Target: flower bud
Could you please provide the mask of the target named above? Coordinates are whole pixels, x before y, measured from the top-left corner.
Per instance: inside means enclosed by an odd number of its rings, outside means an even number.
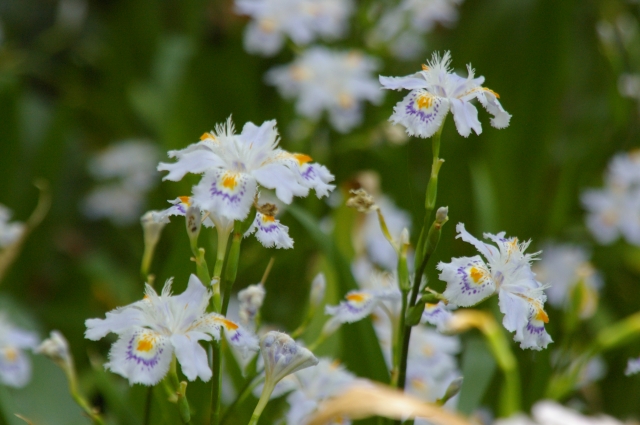
[[[436,224],[441,226],[448,221],[448,207],[440,207],[436,212],[435,218],[435,222]]]
[[[162,215],[160,211],[149,211],[140,218],[143,229],[144,241],[144,250],[141,270],[142,274],[146,277],[148,273],[156,246],[162,231],[165,226],[169,221],[168,217]]]
[[[347,207],[354,208],[359,212],[364,213],[368,213],[377,210],[379,207],[375,203],[374,198],[366,190],[362,189],[355,190],[349,190],[352,195],[347,201],[346,204]]]
[[[324,298],[326,287],[326,281],[325,277],[323,273],[319,273],[313,280],[311,285],[310,298],[310,302],[311,308],[315,308],[319,306],[322,302]]]
[[[67,341],[63,335],[57,330],[52,330],[49,338],[44,340],[36,349],[35,353],[42,354],[48,357],[64,370],[69,371],[72,366],[72,359],[69,350],[69,346]]]
[[[186,228],[190,243],[194,252],[197,251],[197,241],[201,227],[202,221],[202,215],[200,209],[191,206],[187,208],[185,214]]]
[[[239,317],[242,324],[246,326],[253,323],[263,303],[266,293],[263,284],[254,284],[238,292],[238,299],[240,303],[239,310]]]
[[[275,331],[271,331],[264,335],[260,342],[261,351],[264,362],[264,366],[266,379],[265,386],[270,385],[274,385],[286,376],[299,370],[318,364],[318,360],[311,351],[299,345],[287,334]]]

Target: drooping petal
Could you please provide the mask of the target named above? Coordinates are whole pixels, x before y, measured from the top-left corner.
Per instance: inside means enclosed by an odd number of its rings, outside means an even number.
[[[281,163],[276,162],[267,164],[252,172],[253,175],[260,185],[268,189],[275,189],[276,195],[283,203],[290,204],[294,196],[300,196],[304,197],[308,195],[309,188],[302,185],[294,172],[285,165]]]
[[[410,90],[423,89],[427,87],[427,83],[423,76],[419,73],[415,74],[401,77],[391,77],[379,76],[380,83],[385,89],[398,90],[406,89]]]
[[[173,353],[173,347],[168,338],[148,329],[133,327],[123,334],[119,338],[112,346],[109,355],[109,362],[105,364],[106,368],[128,379],[130,384],[138,383],[146,385],[156,385],[168,372]]]
[[[547,313],[543,310],[543,303],[545,298],[543,293],[540,298],[533,298],[522,296],[528,303],[528,321],[521,334],[520,338],[516,332],[515,340],[521,342],[521,349],[529,348],[539,350],[546,348],[549,343],[553,341],[546,331],[544,326],[549,320]]]
[[[468,137],[473,129],[478,136],[482,131],[481,124],[478,119],[478,112],[475,106],[469,102],[467,102],[454,98],[450,98],[451,108],[456,126],[457,129],[460,135],[464,137]]]
[[[450,108],[450,104],[447,98],[440,97],[423,90],[413,90],[400,102],[394,108],[394,112],[388,120],[394,123],[403,125],[406,129],[408,135],[415,135],[424,138],[432,136],[440,127]]]
[[[85,338],[96,341],[102,338],[111,332],[120,334],[127,330],[133,326],[141,326],[145,325],[146,320],[142,311],[136,308],[127,306],[106,313],[106,319],[87,319],[85,322],[86,327]]]
[[[505,128],[510,124],[511,114],[506,112],[498,100],[498,96],[492,91],[488,89],[484,89],[477,97],[478,100],[493,117],[491,121],[492,126],[499,129]]]
[[[29,381],[31,377],[31,365],[30,361],[25,353],[15,347],[7,346],[0,349],[0,382],[8,386],[19,388],[24,387]]]
[[[335,185],[328,184],[336,179],[325,166],[316,163],[312,163],[312,158],[306,154],[294,153],[289,153],[284,151],[280,151],[277,156],[278,160],[288,167],[297,177],[298,183],[305,187],[315,190],[318,198],[326,196],[335,189]]]
[[[219,168],[224,166],[223,160],[208,148],[201,145],[195,145],[199,148],[187,148],[181,151],[170,151],[168,156],[177,158],[176,163],[161,163],[157,166],[158,171],[169,171],[169,173],[162,180],[179,181],[188,173],[201,174],[208,170]]]
[[[206,352],[202,346],[194,339],[187,335],[182,335],[178,334],[171,337],[171,343],[175,350],[176,357],[181,366],[182,371],[189,380],[193,381],[198,377],[207,383],[212,376],[212,372],[208,364],[208,360]]]
[[[267,249],[272,247],[288,249],[293,248],[293,240],[288,234],[288,227],[280,223],[280,221],[269,215],[257,213],[254,221],[251,226],[245,234],[245,237],[255,232],[256,237]]]
[[[499,292],[499,303],[500,311],[504,314],[503,321],[503,325],[509,332],[516,332],[514,339],[517,341],[522,341],[524,337],[523,332],[528,322],[530,307],[529,302],[518,294],[502,289]]]
[[[441,271],[439,278],[447,283],[447,287],[443,295],[454,305],[466,307],[472,306],[480,302],[494,293],[496,289],[496,285],[487,266],[480,256],[468,257],[453,258],[450,264],[441,262],[437,265],[437,269]]]
[[[193,199],[196,206],[202,209],[225,217],[232,220],[244,220],[248,214],[254,199],[257,187],[255,179],[250,174],[244,173],[237,173],[219,170],[218,171],[206,173],[199,183],[193,187]]]

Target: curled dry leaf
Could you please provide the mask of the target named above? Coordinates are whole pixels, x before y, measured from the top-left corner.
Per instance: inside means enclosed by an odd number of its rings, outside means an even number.
[[[338,397],[328,400],[320,405],[316,414],[309,420],[309,425],[323,425],[335,417],[344,416],[353,419],[362,419],[372,416],[381,416],[396,419],[405,419],[409,417],[423,417],[437,425],[473,425],[467,419],[459,415],[447,411],[433,404],[426,403],[417,398],[410,396],[390,387],[378,384],[370,383],[352,386]]]

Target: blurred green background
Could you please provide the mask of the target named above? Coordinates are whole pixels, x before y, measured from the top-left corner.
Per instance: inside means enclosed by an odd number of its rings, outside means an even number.
[[[87,159],[115,141],[139,137],[156,142],[162,151],[183,148],[232,114],[237,125],[277,118],[284,149],[306,152],[335,173],[337,184],[346,189],[359,170],[376,170],[381,176],[382,190],[412,214],[417,232],[431,162],[429,141],[414,139],[403,145],[387,143],[380,129],[403,94],[388,91],[382,106],[366,105],[365,123],[347,135],[334,132],[324,120],[303,137],[290,130],[296,119],[293,106],[263,81],[265,70],[294,58],[290,48],[269,59],[248,55],[241,46],[245,19],[234,14],[231,0],[100,0],[58,2],[53,0],[0,0],[0,18],[3,36],[0,45],[0,202],[15,211],[15,218],[24,222],[36,204],[38,193],[32,183],[37,177],[49,180],[54,203],[48,216],[31,236],[0,287],[3,305],[20,316],[14,322],[32,324],[43,337],[55,328],[67,335],[92,402],[102,406],[118,406],[117,398],[142,399],[143,390],[135,386],[129,396],[125,380],[91,369],[88,354],[106,357],[109,341],[89,342],[83,338],[85,320],[142,297],[143,282],[138,273],[143,246],[140,226],[116,227],[106,221],[89,221],[81,214],[80,202],[94,184],[87,172]],[[614,152],[640,147],[639,104],[618,94],[618,76],[624,72],[640,72],[640,51],[637,30],[628,43],[622,34],[608,44],[599,38],[597,28],[601,20],[614,25],[619,16],[628,16],[638,26],[639,4],[613,0],[468,0],[461,5],[459,22],[451,28],[438,27],[428,37],[429,51],[451,50],[455,69],[471,63],[513,117],[507,130],[493,129],[484,110],[479,113],[484,133],[461,138],[449,118],[443,133],[441,155],[446,161],[440,173],[438,205],[449,205],[450,221],[433,262],[471,254],[470,248],[455,238],[455,223],[463,221],[474,235],[503,230],[524,240],[532,238],[534,249],[550,238],[595,245],[585,229],[579,195],[584,188],[601,186],[603,170]],[[324,258],[315,240],[290,213],[282,217],[295,241],[295,250],[268,252],[252,238],[244,242],[237,288],[257,282],[272,254],[277,259],[267,286],[264,319],[284,330],[293,330],[303,318],[310,282]],[[579,330],[585,341],[601,328],[636,311],[639,304],[640,251],[620,242],[608,247],[594,247],[594,264],[606,276],[600,312]],[[47,359],[35,359],[34,382],[23,390],[0,389],[0,405],[5,423],[23,423],[11,414],[21,412],[38,424],[87,423],[66,395],[63,375]],[[606,354],[607,377],[570,397],[589,406],[589,411],[603,411],[619,417],[640,416],[640,377],[624,377],[626,358],[640,354],[640,342]],[[181,292],[193,268],[183,227],[175,223],[165,228],[152,268],[159,282],[175,275],[175,292]],[[520,361],[525,409],[544,395],[554,344],[544,352],[515,350]],[[197,177],[159,184],[148,196],[147,209],[166,209],[166,200],[188,194]],[[331,45],[365,49],[366,12],[352,19],[349,37]],[[404,62],[383,56],[382,75],[405,75],[416,71],[422,61]],[[479,385],[478,404],[494,407],[493,391],[501,382],[497,372]],[[312,196],[295,202],[319,219],[332,212],[325,202]],[[556,341],[561,341],[560,313],[551,309],[548,331]],[[116,416],[139,422],[142,404]],[[471,347],[478,347],[477,334],[464,337]],[[358,1],[358,8],[368,8],[374,1]],[[61,3],[75,7],[62,14]],[[432,264],[430,272],[432,282],[438,281]],[[344,226],[355,217],[347,211]],[[340,341],[324,348],[329,353]]]

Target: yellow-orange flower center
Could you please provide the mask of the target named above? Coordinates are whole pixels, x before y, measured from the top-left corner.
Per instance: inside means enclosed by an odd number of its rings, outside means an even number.
[[[228,188],[226,189],[234,190],[238,184],[237,179],[237,175],[233,174],[225,174],[222,180],[222,183],[223,187]]]
[[[143,336],[139,341],[137,347],[137,351],[140,351],[147,352],[153,349],[154,347],[154,341],[152,337],[150,336]]]
[[[419,108],[423,109],[421,108],[427,109],[431,107],[433,102],[433,96],[428,93],[424,93],[417,97],[416,102]]]
[[[353,293],[355,294],[350,294],[346,296],[346,299],[349,301],[360,302],[364,301],[367,297],[365,294],[357,293]]]

